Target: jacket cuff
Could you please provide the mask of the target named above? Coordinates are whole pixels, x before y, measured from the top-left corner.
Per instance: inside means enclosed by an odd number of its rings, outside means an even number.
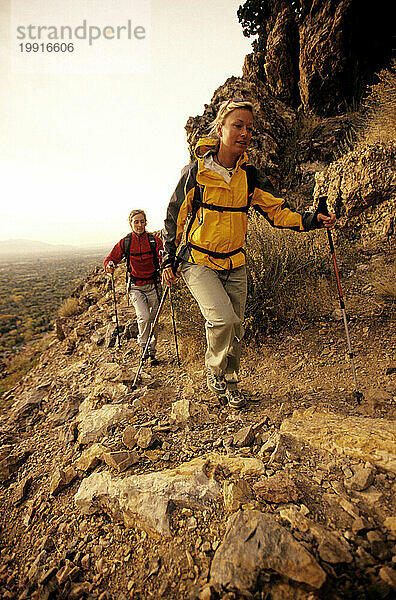
[[[318,208],[315,212],[306,212],[302,214],[302,222],[304,230],[304,231],[308,231],[318,229],[322,227],[322,226],[317,219],[317,215],[319,214]]]
[[[169,257],[169,256],[165,258],[164,258],[161,264],[161,270],[163,270],[166,268],[171,267],[173,268],[175,260],[174,257]]]

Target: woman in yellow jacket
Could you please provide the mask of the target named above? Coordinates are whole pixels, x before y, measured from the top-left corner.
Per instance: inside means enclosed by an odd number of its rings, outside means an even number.
[[[331,227],[335,221],[335,215],[326,216],[317,212],[300,214],[289,209],[284,199],[277,195],[267,178],[248,162],[246,152],[252,136],[253,126],[253,104],[241,99],[233,99],[222,103],[210,133],[215,136],[199,140],[195,151],[197,160],[184,168],[179,182],[169,204],[164,230],[163,283],[169,286],[174,282],[177,267],[181,262],[181,274],[187,286],[196,300],[205,319],[207,346],[205,357],[208,387],[219,395],[226,395],[230,407],[241,408],[246,402],[237,388],[247,290],[247,281],[244,246],[247,229],[247,213],[251,205],[274,226],[301,231],[308,231],[322,226]]]

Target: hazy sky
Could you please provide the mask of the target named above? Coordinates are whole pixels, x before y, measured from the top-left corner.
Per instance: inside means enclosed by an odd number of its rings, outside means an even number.
[[[146,10],[136,18],[146,25],[146,39],[135,43],[144,53],[143,74],[124,65],[127,40],[108,41],[83,46],[91,64],[81,68],[83,72],[66,73],[59,57],[46,53],[20,54],[15,32],[15,18],[26,12],[26,23],[35,22],[28,12],[32,6],[31,0],[2,0],[0,11],[0,63],[1,75],[0,98],[0,176],[3,190],[0,212],[0,239],[24,238],[54,243],[114,243],[128,232],[127,216],[132,208],[143,207],[148,213],[150,230],[162,227],[167,205],[183,167],[189,160],[184,127],[188,117],[201,114],[216,88],[232,75],[241,76],[244,56],[251,51],[251,40],[244,38],[235,11],[243,0],[133,0]],[[130,0],[78,0],[81,14],[72,14],[77,0],[61,0],[66,14],[59,15],[59,22],[48,22],[59,26],[69,22],[81,23],[81,15],[94,23],[93,8],[108,16],[107,8],[111,6],[111,24],[125,23],[125,7]],[[120,55],[100,57],[105,44]],[[53,73],[44,71],[40,61],[51,60]],[[72,57],[78,67],[77,49]],[[32,67],[33,59],[38,67],[36,73]],[[55,0],[46,0],[52,8]],[[44,5],[45,0],[34,0]]]

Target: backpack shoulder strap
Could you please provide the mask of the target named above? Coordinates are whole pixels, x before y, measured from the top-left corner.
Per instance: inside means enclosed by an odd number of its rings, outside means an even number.
[[[129,277],[131,273],[130,256],[131,236],[132,236],[131,232],[124,237],[123,242],[123,256],[126,260],[126,280],[128,284]]]
[[[188,222],[187,227],[185,233],[185,239],[188,243],[189,234],[196,215],[203,201],[203,187],[199,185],[196,181],[196,177],[198,170],[198,161],[196,160],[193,164],[190,171],[190,175],[193,179],[194,183],[194,192],[192,202],[191,212],[188,216]]]
[[[252,199],[253,194],[257,184],[257,170],[255,166],[249,163],[243,165],[242,168],[245,171],[247,179],[247,185],[248,207],[250,207]]]
[[[157,250],[157,242],[155,237],[152,233],[148,233],[148,239],[153,256],[153,260],[154,266],[156,273],[159,271],[159,264]]]

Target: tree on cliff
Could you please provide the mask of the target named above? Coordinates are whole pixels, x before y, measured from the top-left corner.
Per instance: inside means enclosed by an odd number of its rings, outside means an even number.
[[[272,4],[270,0],[247,0],[244,5],[239,6],[237,13],[237,15],[242,27],[244,36],[247,37],[258,35],[258,40],[253,42],[253,48],[257,51],[266,49],[265,48],[267,36],[266,31],[266,20],[270,17],[272,9]]]

